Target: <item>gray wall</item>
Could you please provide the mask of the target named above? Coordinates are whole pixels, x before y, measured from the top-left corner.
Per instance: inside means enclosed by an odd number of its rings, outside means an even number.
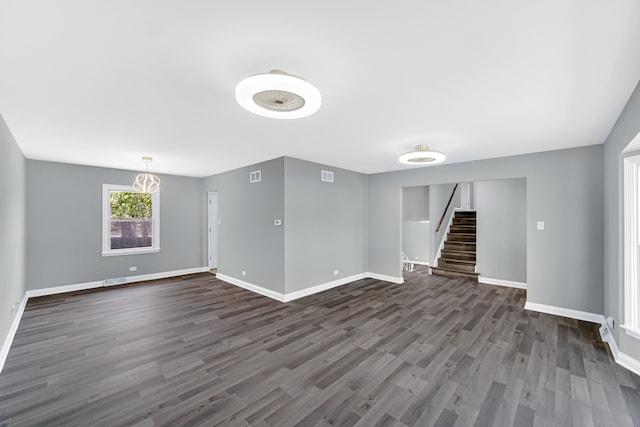
[[[526,283],[527,273],[526,269],[527,223],[526,196],[526,179],[507,179],[503,180],[480,181],[476,183],[477,201],[477,270],[482,277]]]
[[[430,264],[432,259],[433,235],[433,229],[431,223],[422,223],[419,221],[403,221],[402,246],[403,251],[411,260],[423,263]]]
[[[461,163],[370,175],[369,186],[369,272],[401,277],[400,253],[401,243],[401,188],[408,186],[525,177],[527,181],[527,299],[532,302],[596,313],[603,313],[603,178],[602,145]],[[546,221],[546,231],[536,231],[535,225],[538,220]]]
[[[635,89],[608,137],[604,145],[604,228],[605,232],[604,251],[604,301],[604,312],[606,316],[613,316],[617,322],[613,332],[620,350],[640,361],[640,341],[629,336],[617,327],[623,320],[623,248],[623,232],[622,225],[623,205],[621,184],[622,180],[622,166],[620,154],[640,131],[640,83]]]
[[[0,271],[2,278],[0,282],[0,346],[4,342],[12,323],[14,315],[12,306],[23,299],[26,288],[25,258],[26,252],[26,224],[25,220],[26,202],[26,162],[24,157],[2,117],[0,116],[0,263]]]
[[[202,179],[161,175],[160,206],[160,253],[106,257],[101,257],[102,223],[102,184],[130,185],[138,172],[58,163],[27,160],[27,289],[35,289],[82,283],[112,278],[172,271],[202,266]],[[129,271],[129,266],[138,266],[135,273]]]
[[[408,221],[414,221],[429,220],[430,217],[429,206],[430,191],[428,186],[417,186],[415,187],[407,187],[403,188],[403,220]]]
[[[218,272],[280,293],[284,293],[284,228],[286,224],[284,212],[284,157],[212,176],[204,179],[204,191],[218,191],[218,217],[220,221],[218,236]],[[255,183],[249,183],[249,172],[261,169],[262,181]],[[279,227],[274,226],[274,219],[283,220],[283,226]],[[242,271],[246,271],[246,276],[242,276]],[[206,214],[203,221],[206,225]]]
[[[368,177],[363,174],[287,157],[284,159],[285,177],[285,219],[284,223],[285,235],[285,291],[289,293],[342,278],[366,272],[367,264],[367,190]],[[322,169],[334,172],[334,183],[321,182],[320,177]],[[339,274],[334,276],[334,270],[338,270]]]

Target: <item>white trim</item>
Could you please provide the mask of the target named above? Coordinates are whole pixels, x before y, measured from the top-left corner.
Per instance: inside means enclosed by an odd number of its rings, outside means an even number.
[[[417,261],[410,261],[414,264],[427,266],[431,265],[427,262]]]
[[[2,372],[5,363],[11,346],[19,325],[22,316],[26,306],[28,298],[26,294],[25,294],[14,316],[13,321],[6,337],[0,350],[0,372]]]
[[[381,274],[370,272],[366,272],[364,277],[372,278],[378,280],[389,282],[397,284],[403,284],[404,282],[404,278],[402,277],[397,277]]]
[[[366,272],[333,281],[313,286],[312,287],[286,294],[274,291],[252,283],[221,273],[216,274],[216,278],[226,282],[284,303],[321,292],[350,283],[367,278],[371,278],[398,284],[404,283],[404,279],[370,272]]]
[[[207,197],[207,258],[208,256],[207,263],[210,269],[217,269],[218,265],[218,191],[209,191]],[[215,200],[215,204],[211,202]]]
[[[152,246],[148,247],[138,248],[119,249],[111,250],[110,226],[110,201],[109,195],[111,191],[136,192],[132,185],[103,184],[102,199],[102,246],[101,257],[128,255],[135,255],[147,253],[155,253],[160,252],[160,190],[151,194],[152,198],[152,225],[153,229],[152,236]]]
[[[452,209],[452,213],[449,218],[447,226],[441,238],[441,240],[437,250],[435,258],[433,260],[432,264],[433,268],[438,266],[438,261],[441,256],[442,251],[451,226],[456,208]]]
[[[284,293],[282,293],[271,290],[258,285],[253,284],[221,273],[217,273],[216,278],[218,279],[245,289],[262,295],[276,300],[282,302],[286,302]]]
[[[609,346],[612,354],[616,363],[634,373],[640,376],[640,361],[620,351],[613,335],[610,331],[608,324],[604,315],[575,310],[535,303],[526,302],[524,309],[550,314],[596,323],[601,325],[600,334],[603,342],[606,342]]]
[[[555,315],[601,324],[606,324],[606,320],[603,315],[599,314],[582,311],[560,307],[536,303],[526,301],[524,308],[527,310],[535,311]]]
[[[618,351],[615,360],[618,364],[639,376],[640,376],[640,361],[639,361],[624,353]]]
[[[625,325],[620,325],[620,328],[623,329],[626,334],[634,338],[639,339],[640,339],[640,329]]]
[[[606,324],[606,320],[603,315],[600,332],[603,342],[606,342],[609,346],[612,354],[616,363],[639,376],[640,376],[640,361],[620,351],[615,340],[614,336],[610,333],[608,325]]]
[[[26,291],[14,318],[13,322],[9,331],[0,350],[0,373],[2,370],[19,325],[20,321],[29,298],[51,295],[62,293],[105,287],[105,281],[93,281],[77,284],[60,286]],[[198,267],[188,269],[134,276],[123,278],[126,283],[131,283],[185,275],[209,271],[208,267]]]
[[[287,302],[304,297],[318,293],[337,287],[350,283],[355,281],[364,279],[368,277],[366,273],[363,273],[355,275],[336,280],[308,288],[290,293],[285,293],[284,298],[285,302]]]
[[[519,282],[500,279],[496,279],[480,276],[478,278],[478,282],[486,284],[502,286],[523,289],[527,289],[527,282]]]
[[[102,257],[120,256],[125,255],[133,255],[149,253],[157,253],[161,251],[161,248],[146,247],[142,248],[136,248],[120,249],[107,252],[101,252]]]
[[[640,295],[639,276],[640,276],[638,259],[640,238],[638,234],[640,230],[638,224],[640,215],[638,203],[639,171],[640,156],[632,156],[623,159],[623,215],[624,237],[623,242],[624,286],[623,290],[624,308],[624,324],[631,329],[640,330]]]
[[[77,284],[58,286],[26,291],[25,295],[30,298],[57,294],[104,287],[112,287],[109,285],[105,285],[105,281],[110,279],[88,282]],[[191,274],[209,271],[208,267],[197,267],[194,268],[163,272],[141,275],[124,277],[121,284],[134,283],[143,281],[154,280]]]

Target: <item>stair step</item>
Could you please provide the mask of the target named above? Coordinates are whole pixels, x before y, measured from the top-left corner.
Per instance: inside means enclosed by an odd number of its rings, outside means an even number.
[[[447,241],[456,242],[469,242],[474,243],[476,240],[476,234],[460,233],[448,233],[447,237]]]
[[[468,260],[464,260],[441,256],[443,257],[440,257],[438,262],[440,266],[440,262],[443,261],[450,263],[457,263],[467,265],[471,265],[475,267],[475,261]]]
[[[474,234],[476,231],[477,227],[474,225],[459,225],[453,224],[450,228],[450,232],[454,232],[455,229],[456,231],[457,232],[462,232]]]
[[[437,267],[447,270],[452,270],[460,272],[471,273],[475,273],[475,263],[469,264],[461,264],[455,261],[448,261],[440,259]]]
[[[452,222],[452,226],[463,225],[475,226],[477,224],[476,219],[466,218],[461,218],[459,219],[454,219]]]
[[[464,217],[466,218],[470,217],[475,218],[476,216],[476,211],[455,211],[454,216],[456,218]]]
[[[454,278],[462,278],[467,279],[471,281],[477,282],[479,273],[472,273],[464,271],[461,271],[449,268],[436,267],[432,267],[432,273],[437,275]]]
[[[445,241],[443,249],[445,251],[456,251],[471,252],[476,253],[476,246],[475,242],[465,242]]]
[[[461,260],[468,261],[475,263],[476,261],[476,252],[465,251],[445,250],[443,249],[441,253],[441,257],[447,259]]]

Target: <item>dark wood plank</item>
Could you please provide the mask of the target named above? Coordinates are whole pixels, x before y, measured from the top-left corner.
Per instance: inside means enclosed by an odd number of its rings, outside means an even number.
[[[205,273],[133,285],[30,299],[0,378],[0,425],[15,426],[47,425],[150,426],[171,425],[236,426],[354,426],[583,425],[640,426],[640,378],[614,363],[607,348],[598,338],[597,325],[523,310],[526,291],[428,275],[421,267],[406,273],[406,284],[399,285],[368,279],[285,304],[224,283]]]

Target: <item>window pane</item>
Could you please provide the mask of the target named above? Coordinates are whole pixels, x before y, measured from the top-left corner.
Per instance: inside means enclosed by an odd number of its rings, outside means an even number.
[[[152,247],[152,241],[153,219],[129,219],[115,220],[111,219],[111,249],[137,248],[142,247]]]
[[[152,247],[153,245],[152,195],[143,193],[120,191],[111,191],[110,196],[110,245],[111,250],[120,249]]]

